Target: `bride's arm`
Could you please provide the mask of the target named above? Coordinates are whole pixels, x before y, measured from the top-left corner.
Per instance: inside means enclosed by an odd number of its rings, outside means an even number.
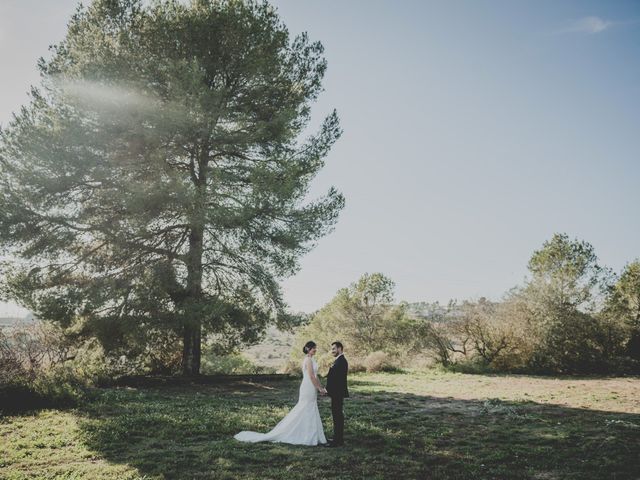
[[[308,357],[305,361],[306,364],[305,367],[308,371],[309,377],[314,385],[318,391],[323,392],[324,389],[314,373],[312,363]]]

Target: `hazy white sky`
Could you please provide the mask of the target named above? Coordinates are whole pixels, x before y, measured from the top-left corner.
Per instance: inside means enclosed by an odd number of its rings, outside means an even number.
[[[557,231],[592,243],[602,263],[620,271],[626,262],[640,256],[640,158],[640,4],[633,1],[461,1],[283,0],[274,2],[292,34],[307,30],[311,38],[323,42],[328,63],[324,92],[315,107],[316,121],[336,107],[345,133],[326,159],[326,167],[316,179],[312,193],[319,196],[332,184],[344,193],[347,202],[334,232],[302,259],[300,273],[284,282],[285,295],[293,309],[311,311],[329,301],[337,291],[366,272],[381,271],[396,281],[397,300],[428,301],[485,296],[496,299],[524,278],[528,257]],[[37,83],[36,59],[47,54],[47,46],[60,40],[76,1],[0,0],[0,59],[3,70],[0,93],[0,123],[4,125],[25,99],[29,85]],[[0,306],[0,314],[14,311],[13,307]]]

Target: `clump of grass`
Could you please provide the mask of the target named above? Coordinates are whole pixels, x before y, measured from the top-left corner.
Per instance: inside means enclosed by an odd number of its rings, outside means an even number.
[[[508,417],[515,418],[522,418],[526,416],[521,410],[516,407],[505,402],[498,398],[489,398],[482,403],[480,410],[481,414],[490,415],[504,415]]]

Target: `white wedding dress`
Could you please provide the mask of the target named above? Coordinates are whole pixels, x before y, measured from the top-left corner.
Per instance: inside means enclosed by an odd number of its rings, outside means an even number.
[[[310,378],[306,365],[311,360],[314,373],[317,377],[318,366],[316,361],[306,355],[302,365],[303,378],[299,388],[299,398],[297,403],[281,421],[268,433],[262,433],[250,431],[242,431],[235,435],[235,439],[245,442],[260,442],[265,441],[314,446],[326,442],[323,426],[320,416],[317,401],[317,391]]]

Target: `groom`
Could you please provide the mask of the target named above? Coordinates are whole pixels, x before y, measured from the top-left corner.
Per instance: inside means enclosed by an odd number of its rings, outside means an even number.
[[[331,344],[331,353],[336,358],[327,375],[326,391],[331,398],[331,407],[334,426],[334,438],[324,445],[331,447],[342,446],[344,441],[343,437],[344,427],[343,399],[350,396],[347,387],[347,381],[348,363],[343,353],[343,346],[341,342],[337,341]]]

